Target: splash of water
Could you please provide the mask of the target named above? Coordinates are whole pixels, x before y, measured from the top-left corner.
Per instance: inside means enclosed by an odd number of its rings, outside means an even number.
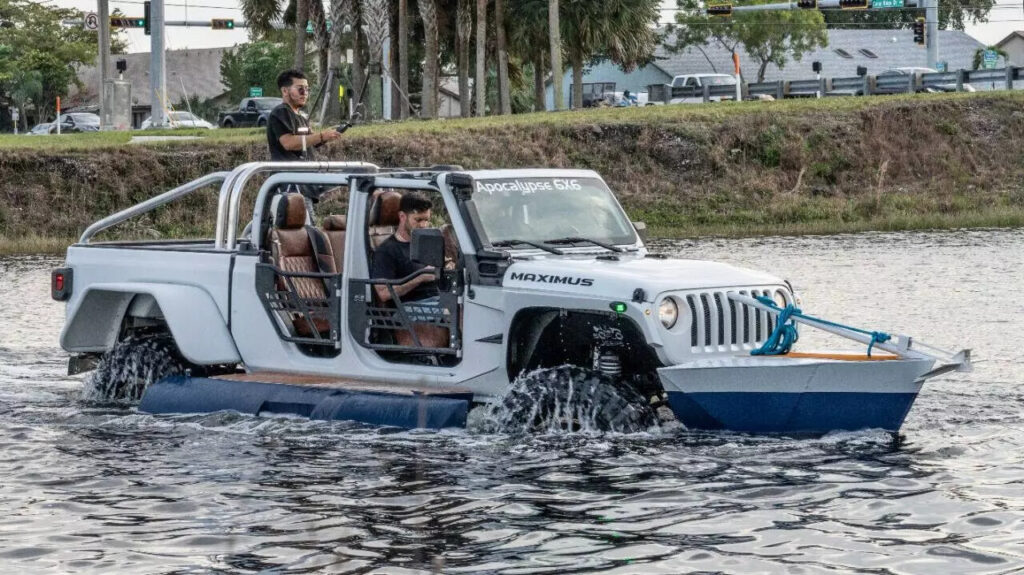
[[[103,403],[114,402],[134,403],[140,400],[145,389],[152,383],[170,375],[183,372],[186,366],[168,334],[156,335],[132,335],[119,342],[105,354],[94,372],[86,379],[82,397],[87,401]]]
[[[567,365],[553,368],[543,368],[522,374],[515,379],[502,399],[488,406],[473,427],[486,432],[585,433],[616,432],[629,433],[645,431],[658,426],[658,418],[648,401],[626,382],[583,368]]]

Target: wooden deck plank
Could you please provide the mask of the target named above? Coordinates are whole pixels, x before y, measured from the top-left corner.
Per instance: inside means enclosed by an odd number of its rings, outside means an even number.
[[[378,393],[387,393],[399,395],[440,395],[469,394],[473,392],[465,388],[451,386],[445,387],[440,387],[402,383],[374,382],[356,380],[334,376],[327,376],[274,372],[255,372],[251,373],[218,375],[211,378],[228,381],[324,387],[340,389]]]

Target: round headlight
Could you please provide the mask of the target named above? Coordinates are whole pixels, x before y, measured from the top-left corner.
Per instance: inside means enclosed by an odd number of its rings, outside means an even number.
[[[671,329],[676,323],[678,319],[678,306],[672,298],[666,298],[661,301],[658,310],[659,318],[661,322],[666,329]]]
[[[773,299],[776,305],[781,308],[785,308],[788,302],[787,301],[785,294],[782,290],[777,290],[774,294]]]

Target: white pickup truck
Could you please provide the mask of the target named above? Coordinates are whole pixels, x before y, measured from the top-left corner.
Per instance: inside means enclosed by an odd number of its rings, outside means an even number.
[[[53,271],[53,297],[68,304],[60,345],[72,354],[72,372],[99,365],[101,384],[123,398],[142,399],[141,409],[153,412],[236,410],[254,413],[284,413],[417,427],[464,425],[467,410],[480,403],[502,403],[506,416],[526,427],[582,417],[563,413],[565,405],[584,406],[591,425],[604,429],[641,430],[655,423],[654,408],[666,401],[686,426],[717,429],[745,426],[711,414],[699,395],[687,394],[677,367],[746,357],[772,335],[777,310],[735,298],[761,297],[783,309],[796,301],[791,285],[777,277],[716,262],[665,258],[649,252],[642,239],[643,225],[631,222],[601,177],[593,171],[560,169],[464,170],[452,166],[432,169],[383,169],[360,163],[254,163],[201,178],[95,223],[68,249],[65,267]],[[426,270],[398,280],[370,277],[376,247],[396,229],[401,195],[419,191],[431,199],[434,228],[412,232],[412,260],[438,269],[439,313],[425,318],[410,310],[393,289]],[[215,238],[207,240],[94,242],[92,237],[102,230],[214,184],[220,187]],[[241,206],[247,182],[273,173],[262,182],[250,211]],[[899,427],[906,410],[892,420],[842,423],[846,426]],[[729,405],[744,401],[756,413],[766,398],[732,394]],[[828,414],[818,414],[821,422],[797,424],[797,431],[829,430]],[[751,430],[789,431],[785,420],[746,426]],[[374,285],[389,289],[395,303],[379,303]],[[321,213],[319,207],[342,204],[346,213]]]

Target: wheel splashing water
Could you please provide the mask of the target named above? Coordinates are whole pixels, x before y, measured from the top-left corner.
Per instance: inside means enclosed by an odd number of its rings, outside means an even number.
[[[85,400],[100,402],[136,402],[140,400],[145,389],[151,384],[167,376],[185,372],[186,362],[180,355],[171,337],[167,334],[131,335],[119,342],[103,356],[94,372],[86,380],[83,395]]]
[[[489,432],[542,432],[555,433],[568,431],[633,433],[647,430],[658,425],[657,416],[647,400],[627,383],[595,371],[573,366],[562,366],[554,368],[545,368],[522,374],[514,380],[504,398],[488,408],[482,427]]]

